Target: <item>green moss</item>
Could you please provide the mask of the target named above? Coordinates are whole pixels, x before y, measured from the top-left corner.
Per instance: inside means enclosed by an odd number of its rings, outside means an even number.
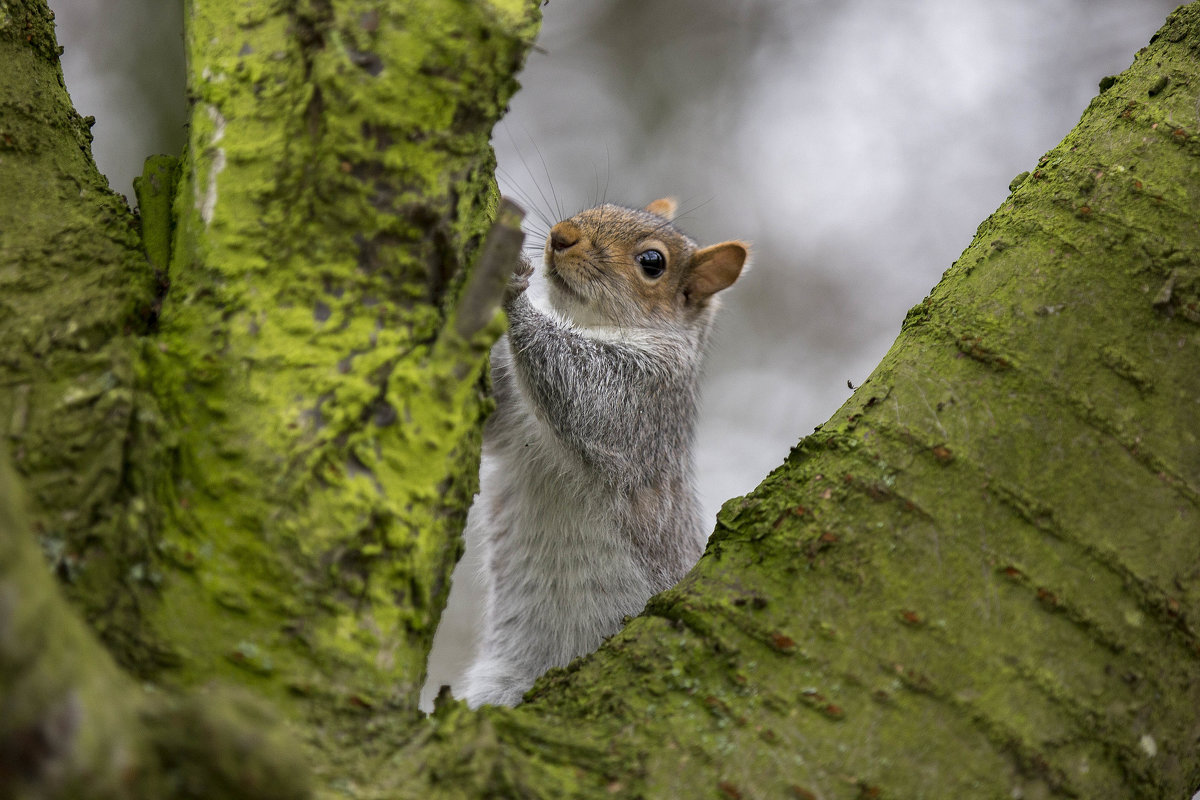
[[[475,474],[486,347],[496,327],[465,343],[451,332],[456,302],[496,200],[486,133],[501,110],[531,31],[503,4],[388,6],[317,1],[270,9],[192,3],[188,39],[196,112],[176,194],[168,292],[157,331],[150,324],[156,285],[126,210],[79,161],[87,125],[66,112],[55,68],[35,70],[21,94],[57,98],[33,112],[0,117],[21,159],[0,159],[0,178],[28,198],[72,199],[5,244],[2,264],[49,263],[62,289],[45,293],[31,270],[2,270],[0,337],[12,386],[0,411],[35,499],[44,548],[121,659],[166,687],[236,682],[273,701],[307,745],[298,750],[241,701],[155,703],[148,716],[161,765],[209,795],[306,791],[296,761],[308,761],[326,796],[924,796],[933,785],[945,796],[1186,796],[1200,779],[1192,742],[1200,660],[1190,621],[1200,610],[1193,564],[1200,503],[1195,318],[1200,145],[1191,129],[1200,5],[1182,8],[1131,68],[1094,100],[1076,130],[1032,169],[905,325],[893,349],[850,401],[748,497],[726,504],[705,557],[690,576],[594,655],[544,677],[521,709],[472,712],[452,702],[419,727],[413,705]],[[0,550],[0,597],[47,598],[45,576]],[[0,15],[0,58],[28,58],[29,43],[13,48],[8,4]],[[208,727],[214,751],[175,741],[170,731]],[[61,233],[62,257],[44,258],[40,243]],[[30,145],[52,128],[59,146],[38,152]],[[243,765],[222,744],[264,757]],[[9,592],[10,576],[44,584]]]
[[[479,432],[489,404],[483,392],[487,348],[501,330],[493,325],[474,342],[462,342],[449,330],[453,309],[497,201],[488,136],[516,85],[512,78],[535,28],[536,3],[521,3],[522,14],[431,1],[417,4],[301,3],[282,14],[257,13],[239,4],[192,3],[187,11],[190,89],[197,102],[176,200],[170,287],[147,363],[156,401],[176,431],[173,471],[156,485],[160,504],[172,510],[159,544],[170,565],[152,613],[154,628],[174,642],[173,667],[161,679],[186,686],[217,678],[254,685],[297,719],[326,719],[333,730],[415,707],[426,656],[460,548],[458,537],[477,480]]]
[[[164,284],[170,257],[170,249],[173,233],[173,223],[171,212],[179,170],[179,158],[172,156],[161,155],[148,158],[145,164],[143,175],[133,181],[138,201],[142,245],[148,260],[158,274],[160,283]]]
[[[135,698],[108,657],[60,597],[36,549],[25,512],[23,492],[5,452],[0,452],[0,614],[5,624],[0,640],[0,694],[4,699],[4,713],[0,717],[0,747],[6,767],[0,774],[0,792],[9,797],[41,796],[38,780],[42,771],[56,775],[64,790],[79,792],[86,785],[93,797],[117,797],[121,778],[107,762],[113,762],[114,750],[126,749],[123,757],[128,763],[140,756],[138,743],[128,729],[136,717]]]
[[[39,2],[5,6],[21,24],[0,29],[0,147],[0,182],[6,187],[0,212],[0,349],[5,355],[0,366],[0,407],[15,463],[29,487],[35,529],[67,593],[124,664],[152,660],[159,645],[141,629],[140,607],[152,596],[159,575],[151,537],[153,506],[147,504],[129,464],[141,461],[153,472],[154,460],[131,443],[143,410],[138,383],[138,338],[153,321],[156,279],[141,250],[136,221],[122,198],[112,193],[90,160],[91,121],[74,113],[64,88],[48,10]]]
[[[0,718],[0,796],[9,797],[125,799],[177,797],[234,798],[301,798],[310,796],[310,775],[294,737],[260,703],[227,691],[209,689],[198,696],[184,699],[143,689],[121,671],[59,593],[35,546],[21,488],[4,452],[0,451],[0,613],[5,625],[0,640],[0,693],[5,709]]]

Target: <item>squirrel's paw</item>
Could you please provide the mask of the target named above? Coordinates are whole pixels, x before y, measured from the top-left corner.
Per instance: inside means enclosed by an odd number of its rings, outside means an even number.
[[[505,296],[505,304],[510,303],[525,292],[529,285],[530,279],[534,272],[534,267],[526,256],[522,254],[508,284]]]

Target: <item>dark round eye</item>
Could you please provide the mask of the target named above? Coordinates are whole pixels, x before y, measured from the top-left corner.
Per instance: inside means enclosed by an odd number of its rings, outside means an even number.
[[[643,252],[637,255],[636,259],[646,277],[653,279],[660,277],[665,272],[666,266],[666,258],[660,251],[651,249]]]

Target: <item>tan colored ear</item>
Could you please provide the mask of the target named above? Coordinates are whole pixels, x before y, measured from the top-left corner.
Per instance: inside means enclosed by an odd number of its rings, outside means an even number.
[[[669,221],[673,220],[677,209],[677,204],[674,198],[666,197],[654,201],[647,205],[645,209],[648,212],[661,217]]]
[[[740,241],[728,241],[699,250],[693,255],[688,276],[685,281],[684,292],[688,302],[694,305],[702,303],[713,295],[733,284],[741,274],[749,255],[749,245]]]

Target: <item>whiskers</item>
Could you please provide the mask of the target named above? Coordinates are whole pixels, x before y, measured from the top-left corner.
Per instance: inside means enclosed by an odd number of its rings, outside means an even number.
[[[586,180],[579,172],[583,164],[573,164],[571,169],[559,169],[558,163],[552,168],[551,161],[555,161],[553,149],[549,160],[529,130],[521,125],[522,143],[518,141],[508,120],[502,120],[498,127],[494,139],[499,161],[496,172],[502,194],[516,200],[526,211],[524,227],[528,241],[536,242],[539,253],[554,225],[586,209],[602,206],[608,202],[612,169],[610,148],[606,142],[603,171],[597,159],[591,160],[592,186],[589,195],[582,204],[568,202],[555,183],[553,174],[568,175],[579,184]],[[677,223],[712,202],[712,196],[704,198],[682,198],[674,219]],[[642,198],[627,198],[620,204],[639,209],[659,195]],[[671,221],[665,221],[662,228],[672,225]]]
[[[496,174],[502,194],[516,200],[526,211],[524,229],[527,237],[526,241],[540,253],[554,225],[573,216],[580,211],[606,202],[611,171],[611,156],[605,144],[605,161],[603,173],[597,161],[592,161],[593,185],[591,196],[581,205],[568,202],[559,193],[552,174],[566,170],[552,169],[549,161],[530,132],[522,126],[523,144],[518,142],[508,120],[500,122],[494,137],[499,163]]]

